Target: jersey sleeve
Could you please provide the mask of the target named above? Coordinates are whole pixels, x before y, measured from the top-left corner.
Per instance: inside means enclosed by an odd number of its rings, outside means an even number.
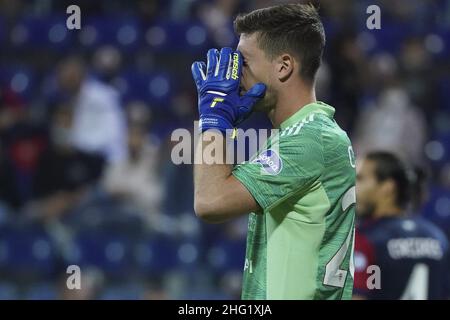
[[[375,247],[364,234],[356,230],[355,237],[354,260],[355,269],[354,278],[354,287],[353,294],[361,297],[368,298],[370,294],[370,291],[367,286],[367,281],[370,274],[367,273],[367,268],[368,266],[376,264]]]
[[[294,136],[280,134],[280,136],[276,136],[265,148],[249,161],[236,166],[233,171],[233,175],[245,186],[264,211],[296,193],[301,193],[307,190],[321,175],[324,169],[324,161],[322,140],[320,131],[314,128],[305,128],[302,132]]]

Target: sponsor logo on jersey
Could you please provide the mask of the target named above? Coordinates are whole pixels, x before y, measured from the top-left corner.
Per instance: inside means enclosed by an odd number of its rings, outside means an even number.
[[[253,163],[257,163],[261,165],[265,173],[272,175],[276,175],[280,173],[282,169],[282,160],[276,151],[272,150],[271,148],[260,153],[252,162]]]

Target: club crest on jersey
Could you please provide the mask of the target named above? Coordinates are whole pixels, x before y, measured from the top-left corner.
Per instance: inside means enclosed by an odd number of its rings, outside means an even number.
[[[282,169],[282,160],[276,151],[272,150],[271,148],[260,153],[252,162],[253,163],[257,163],[261,165],[263,170],[268,174],[272,175],[276,175],[280,173]]]

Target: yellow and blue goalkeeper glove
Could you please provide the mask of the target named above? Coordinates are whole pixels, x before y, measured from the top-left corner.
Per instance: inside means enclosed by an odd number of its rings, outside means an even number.
[[[264,96],[266,88],[264,84],[260,83],[256,84],[244,95],[240,97],[240,80],[242,65],[242,56],[239,51],[234,51],[230,48],[223,48],[220,52],[216,49],[210,49],[207,54],[207,65],[203,62],[194,62],[191,69],[198,93],[198,107],[200,118],[199,125],[201,133],[209,129],[217,129],[225,134],[227,129],[232,129],[249,116],[255,103]]]

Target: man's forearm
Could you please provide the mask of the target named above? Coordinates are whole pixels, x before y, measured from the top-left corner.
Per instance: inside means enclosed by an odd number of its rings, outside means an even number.
[[[222,134],[213,132],[209,130],[200,136],[200,140],[196,148],[196,159],[199,164],[195,164],[194,169],[195,209],[197,215],[208,222],[215,223],[223,222],[260,209],[254,198],[248,191],[241,182],[232,175],[232,165],[226,163],[226,155],[227,141]],[[215,153],[211,151],[215,149]]]
[[[222,48],[220,52],[216,49],[209,49],[207,55],[207,63],[200,61],[193,62],[191,69],[198,93],[199,128],[202,133],[195,151],[196,159],[194,166],[195,209],[197,215],[211,222],[221,222],[249,212],[259,207],[247,189],[232,175],[232,165],[226,163],[226,146],[227,140],[225,134],[249,116],[255,103],[264,96],[266,89],[265,84],[257,83],[244,94],[240,96],[240,77],[242,73],[243,60],[241,53],[230,48]]]
[[[224,186],[227,180],[231,175],[232,169],[232,165],[226,163],[226,138],[220,133],[209,130],[200,134],[199,140],[195,150],[196,154],[196,159],[194,167],[194,178],[195,204],[196,212],[201,216],[211,215],[208,211],[215,208],[220,209],[220,201],[222,201]],[[216,214],[221,215],[218,211]]]

